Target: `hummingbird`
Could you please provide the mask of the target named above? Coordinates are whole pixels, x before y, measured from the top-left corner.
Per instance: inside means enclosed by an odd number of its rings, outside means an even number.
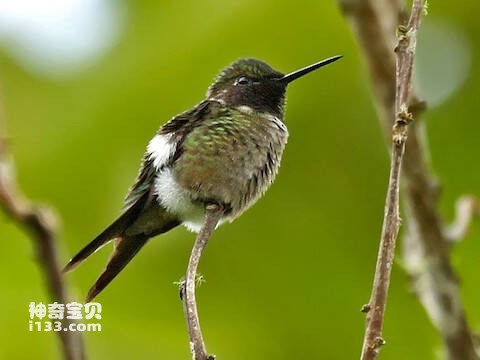
[[[273,182],[278,172],[282,155],[288,138],[288,131],[284,121],[284,114],[287,86],[293,81],[321,67],[338,60],[342,56],[334,56],[287,74],[283,74],[262,61],[251,58],[239,59],[222,70],[208,89],[204,100],[194,107],[174,117],[160,128],[148,144],[137,179],[126,196],[124,211],[114,222],[76,254],[64,268],[64,272],[72,270],[98,249],[111,241],[115,241],[115,249],[106,267],[89,291],[86,300],[90,301],[102,291],[134,257],[150,238],[166,232],[182,224],[190,230],[198,232],[202,226],[206,204],[219,204],[224,211],[217,225],[232,221],[238,217],[261,197]]]

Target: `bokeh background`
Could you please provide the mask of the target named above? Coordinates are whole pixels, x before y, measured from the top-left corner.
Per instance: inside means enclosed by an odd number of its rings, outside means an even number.
[[[356,42],[334,1],[190,1],[180,0],[146,1],[68,0],[61,1],[5,0],[0,3],[0,84],[2,101],[21,186],[28,197],[53,206],[62,217],[60,252],[63,263],[119,214],[124,194],[134,179],[147,142],[162,123],[201,100],[209,83],[221,68],[241,56],[259,57],[285,73],[334,54],[344,54],[344,59],[295,83],[289,90],[286,120],[291,134],[277,181],[262,200],[233,224],[220,227],[209,244],[199,268],[207,281],[198,291],[200,316],[208,348],[222,359],[351,359],[359,357],[365,320],[359,309],[368,301],[379,239],[388,171],[388,157],[372,102],[367,76]],[[416,80],[422,94],[432,105],[426,116],[434,168],[443,185],[441,208],[447,222],[452,218],[454,200],[463,193],[480,194],[478,97],[480,34],[480,2],[432,2],[421,34]],[[85,334],[89,359],[152,359],[174,360],[190,358],[182,308],[174,282],[184,274],[194,235],[179,228],[152,241],[97,300],[103,304],[102,332]],[[28,332],[28,303],[49,301],[29,238],[4,215],[0,213],[0,359],[59,359],[58,339],[51,333]],[[387,343],[381,354],[382,359],[441,359],[441,341],[413,294],[399,260],[394,267],[384,332]],[[479,281],[480,229],[478,222],[453,253],[453,262],[459,274],[470,324],[480,330]],[[111,247],[106,247],[68,277],[74,300],[81,301],[108,258]]]

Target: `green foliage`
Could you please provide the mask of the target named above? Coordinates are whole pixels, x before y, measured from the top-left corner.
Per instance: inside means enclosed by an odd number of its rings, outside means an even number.
[[[200,101],[217,71],[237,58],[253,55],[285,73],[332,55],[343,54],[344,59],[293,84],[288,93],[287,124],[291,134],[277,181],[262,200],[232,224],[221,226],[209,243],[199,269],[208,281],[198,292],[200,317],[208,349],[223,359],[350,359],[359,357],[364,329],[364,316],[359,310],[369,297],[381,225],[388,170],[388,160],[359,51],[340,12],[333,1],[255,1],[227,2],[216,0],[128,2],[126,29],[119,41],[105,57],[78,76],[61,82],[36,77],[19,68],[4,52],[0,57],[1,83],[5,110],[21,186],[29,197],[53,205],[62,217],[61,257],[64,262],[119,214],[124,194],[134,179],[146,144],[161,124]],[[103,305],[102,333],[85,333],[89,359],[187,359],[188,341],[181,303],[172,282],[184,274],[194,235],[181,228],[151,241],[98,299]],[[0,359],[53,359],[59,357],[58,342],[52,333],[28,332],[28,302],[48,302],[42,277],[34,258],[31,241],[2,214],[0,218],[0,266],[3,294],[0,298]],[[426,115],[434,167],[444,187],[442,205],[446,220],[451,218],[455,197],[466,192],[480,194],[478,95],[480,76],[476,62],[463,87]],[[382,359],[434,359],[441,342],[420,305],[410,292],[408,279],[398,264],[394,268],[384,333],[387,344],[382,351]],[[466,240],[455,248],[454,256],[471,325],[480,325],[478,281],[479,227],[477,223]],[[466,1],[462,6],[441,2],[430,7],[427,22],[437,18],[457,24],[471,41],[474,53],[480,48],[479,3]],[[109,256],[110,245],[67,277],[74,291],[74,300],[81,301]]]

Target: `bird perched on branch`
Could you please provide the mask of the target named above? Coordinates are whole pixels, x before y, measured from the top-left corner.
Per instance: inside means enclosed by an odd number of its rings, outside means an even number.
[[[191,230],[198,232],[204,222],[207,205],[214,204],[220,207],[222,212],[218,222],[232,221],[257,201],[272,183],[278,171],[282,154],[288,137],[288,132],[283,119],[287,85],[294,80],[323,66],[338,60],[342,56],[334,56],[286,75],[275,70],[264,62],[254,59],[241,59],[222,70],[208,90],[206,99],[193,108],[173,118],[160,128],[148,145],[138,177],[127,196],[123,214],[71,259],[63,271],[73,269],[99,248],[110,241],[115,239],[115,250],[105,269],[88,293],[86,302],[91,300],[110,283],[146,243],[151,238],[182,224]]]

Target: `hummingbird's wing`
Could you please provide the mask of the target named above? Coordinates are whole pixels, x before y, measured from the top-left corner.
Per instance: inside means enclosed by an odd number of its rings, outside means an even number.
[[[125,205],[124,204],[125,209],[129,209],[142,199],[146,195],[144,194],[152,193],[152,189],[155,177],[156,171],[153,165],[153,159],[149,158],[149,154],[145,154],[142,163],[140,171],[134,184],[130,189],[124,201]]]
[[[184,139],[195,127],[200,122],[205,118],[205,115],[209,113],[212,106],[212,101],[205,100],[190,110],[178,115],[173,118],[159,129],[156,135],[150,142],[143,159],[140,171],[134,184],[130,189],[125,199],[125,208],[129,208],[139,201],[146,193],[153,195],[153,189],[156,173],[164,168],[172,165],[182,154],[182,144]]]

